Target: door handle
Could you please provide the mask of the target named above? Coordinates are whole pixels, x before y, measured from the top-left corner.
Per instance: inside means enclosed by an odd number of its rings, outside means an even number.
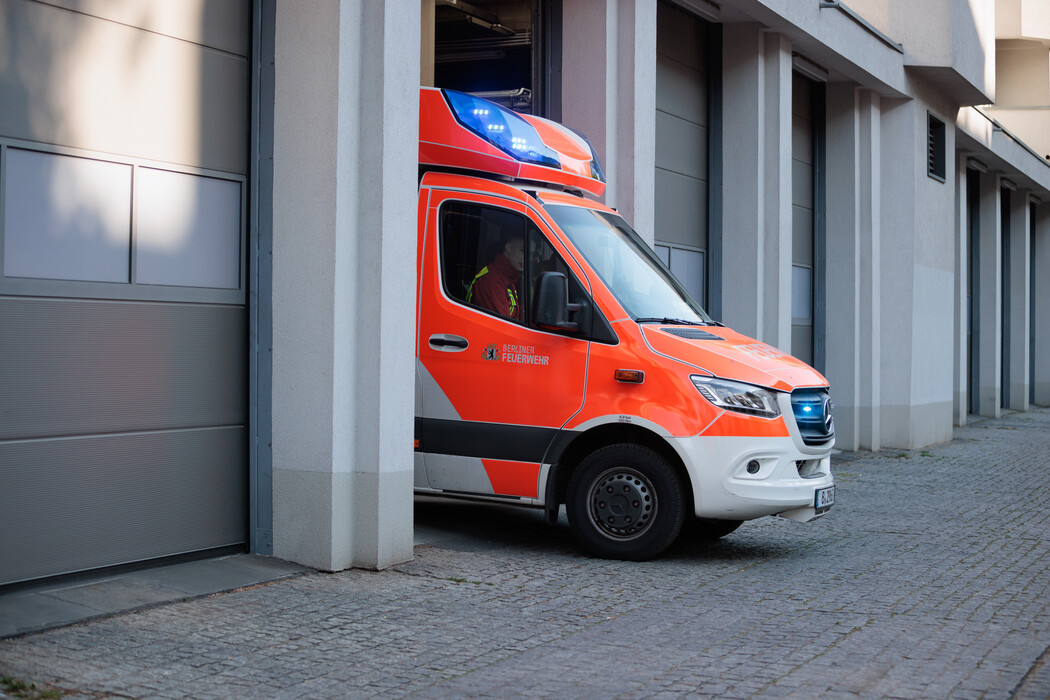
[[[458,352],[467,349],[469,344],[467,339],[459,336],[447,334],[434,334],[429,337],[428,342],[429,346],[434,349],[445,352]]]

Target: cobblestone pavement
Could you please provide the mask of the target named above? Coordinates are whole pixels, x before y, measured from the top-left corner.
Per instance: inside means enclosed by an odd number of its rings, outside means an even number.
[[[72,697],[495,697],[667,697],[683,695],[729,698],[1050,698],[1050,408],[960,428],[953,443],[922,450],[840,454],[836,459],[838,503],[827,517],[805,525],[769,518],[748,523],[722,541],[706,544],[682,538],[664,557],[643,564],[594,560],[579,554],[564,525],[544,527],[534,512],[474,505],[419,505],[416,518],[461,534],[416,550],[414,561],[386,571],[307,575],[221,595],[158,607],[0,642],[0,676],[56,686]]]

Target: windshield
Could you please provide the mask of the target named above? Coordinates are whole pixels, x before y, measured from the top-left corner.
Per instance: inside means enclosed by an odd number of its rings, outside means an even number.
[[[705,324],[713,321],[688,294],[654,253],[621,217],[581,207],[558,205],[547,205],[546,209],[623,307],[637,321],[651,321],[671,323]]]

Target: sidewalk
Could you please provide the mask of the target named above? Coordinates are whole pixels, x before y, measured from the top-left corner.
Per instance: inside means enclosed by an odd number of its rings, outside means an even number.
[[[228,591],[303,574],[310,570],[292,563],[248,554],[239,554],[163,566],[125,573],[96,576],[27,588],[0,596],[0,638],[41,631],[119,613]]]
[[[642,564],[596,560],[580,554],[563,523],[544,527],[538,513],[474,504],[417,503],[417,531],[432,534],[410,562],[382,572],[350,571],[327,575],[256,557],[232,557],[232,564],[273,576],[268,583],[172,602],[0,641],[0,676],[61,690],[66,698],[375,697],[444,697],[1007,698],[1050,698],[1050,409],[1038,409],[960,428],[953,443],[920,450],[837,454],[838,503],[826,517],[805,525],[771,518],[750,522],[720,542],[706,544],[684,536],[662,558]]]
[[[81,578],[20,588],[14,592],[0,595],[0,639],[38,632],[116,614],[245,588],[313,572],[310,568],[277,559],[251,554],[235,554],[147,568],[114,574],[88,575]],[[414,540],[416,546],[436,543],[456,536],[456,529],[448,530],[439,520],[434,523],[417,525]]]

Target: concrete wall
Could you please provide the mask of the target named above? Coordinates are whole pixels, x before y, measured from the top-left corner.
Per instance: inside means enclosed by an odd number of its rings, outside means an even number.
[[[419,5],[416,0],[376,3],[365,0],[331,0],[309,4],[277,3],[275,50],[273,240],[273,486],[275,555],[328,571],[357,566],[380,568],[412,557],[412,507],[413,343],[414,291],[415,209],[419,58]]]
[[[969,413],[969,385],[970,351],[968,336],[970,310],[969,305],[970,282],[969,275],[969,246],[970,226],[967,183],[969,157],[963,153],[958,153],[955,164],[954,252],[953,257],[955,270],[953,295],[954,301],[953,378],[953,421],[956,426],[965,426]]]
[[[826,374],[834,394],[837,443],[843,449],[879,449],[881,445],[880,413],[877,409],[881,401],[881,345],[879,338],[882,321],[880,262],[882,258],[881,100],[878,95],[849,83],[830,83],[827,89],[827,225]]]
[[[995,26],[997,38],[1010,39],[1018,38],[1050,40],[1050,5],[1043,0],[995,0]]]
[[[617,209],[651,246],[654,240],[655,206],[654,180],[656,133],[654,104],[656,99],[656,0],[576,0],[563,3],[563,35],[562,122],[585,133],[598,151],[607,175],[607,188],[603,201]]]
[[[888,34],[892,31],[890,19],[890,10],[891,0],[851,0],[847,5],[865,20],[882,32]]]
[[[936,81],[941,89],[965,104],[987,104],[995,99],[995,0],[925,0],[921,3],[910,0],[890,0],[890,34],[904,46],[905,65],[920,69],[928,79]]]
[[[1043,157],[1050,154],[1050,90],[1050,42],[1025,40],[998,40],[996,55],[996,69],[997,97],[996,104],[986,108],[987,112]]]
[[[1030,268],[1031,220],[1028,194],[1023,191],[1016,191],[1011,194],[1010,230],[1004,234],[1010,236],[1009,255],[1009,275],[1008,286],[1009,301],[1007,313],[1009,340],[1009,354],[1002,359],[1006,364],[1007,408],[1018,411],[1026,411],[1029,407],[1029,348]]]
[[[791,92],[792,51],[790,41],[775,32],[766,32],[758,23],[725,24],[723,39],[723,127],[724,151],[733,157],[723,157],[723,193],[722,278],[726,283],[722,298],[723,321],[737,330],[790,352],[791,332],[791,265],[792,241],[791,192],[792,173]]]
[[[980,179],[979,210],[978,214],[979,240],[977,245],[979,288],[977,304],[978,362],[978,378],[976,390],[979,397],[979,415],[997,417],[1001,415],[1002,310],[1002,247],[1000,177],[993,173],[981,173]]]
[[[950,440],[952,421],[951,364],[944,359],[953,357],[954,219],[954,171],[949,171],[946,183],[927,176],[926,137],[929,106],[919,99],[883,104],[882,143],[883,187],[882,191],[881,328],[881,441],[883,446],[912,447]],[[947,143],[948,153],[954,152],[954,143]]]

